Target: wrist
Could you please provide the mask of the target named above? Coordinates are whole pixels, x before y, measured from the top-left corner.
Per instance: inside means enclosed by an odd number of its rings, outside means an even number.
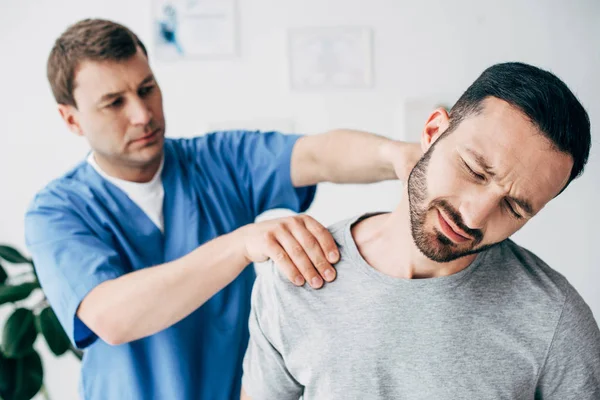
[[[247,243],[247,238],[249,237],[249,233],[250,227],[255,224],[248,224],[237,229],[227,235],[230,239],[231,244],[231,248],[233,252],[233,257],[243,260],[244,267],[253,262],[249,253]]]
[[[393,140],[386,140],[381,143],[379,147],[379,156],[382,163],[381,165],[382,171],[384,175],[384,179],[398,179],[397,172],[398,159],[398,155],[402,153],[402,142],[398,142]]]

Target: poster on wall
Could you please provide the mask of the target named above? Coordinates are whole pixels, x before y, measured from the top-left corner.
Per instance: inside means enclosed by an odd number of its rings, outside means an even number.
[[[294,90],[356,89],[372,87],[373,79],[373,71],[372,29],[363,27],[330,27],[326,28],[297,28],[288,30],[288,52],[291,86]]]
[[[153,0],[153,37],[155,48],[154,53],[159,60],[168,61],[191,59],[205,59],[233,57],[237,55],[237,25],[236,0]]]

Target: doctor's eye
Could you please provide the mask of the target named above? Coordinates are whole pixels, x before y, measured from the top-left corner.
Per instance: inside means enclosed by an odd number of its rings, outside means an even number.
[[[107,105],[108,108],[116,108],[120,107],[123,103],[123,99],[121,98],[117,98],[112,102]]]
[[[138,92],[141,97],[147,96],[149,94],[154,90],[155,86],[153,85],[149,86],[147,86],[140,89],[139,88],[139,92]]]

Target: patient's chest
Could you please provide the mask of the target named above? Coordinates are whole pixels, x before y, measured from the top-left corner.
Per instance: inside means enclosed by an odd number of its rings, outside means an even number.
[[[507,316],[498,315],[495,307],[481,303],[477,306],[451,296],[447,298],[405,298],[384,293],[366,293],[351,296],[325,297],[319,302],[308,302],[307,309],[299,312],[302,317],[287,335],[292,338],[282,355],[290,372],[306,389],[305,398],[354,398],[350,394],[364,398],[449,399],[474,398],[531,398],[546,345],[544,340],[529,336]]]

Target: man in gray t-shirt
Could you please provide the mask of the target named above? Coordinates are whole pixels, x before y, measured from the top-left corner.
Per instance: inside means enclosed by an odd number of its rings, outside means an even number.
[[[590,151],[590,131],[588,115],[569,89],[556,76],[527,64],[505,63],[489,67],[463,94],[449,114],[441,108],[432,112],[421,135],[424,154],[411,173],[399,205],[392,213],[371,214],[336,224],[330,229],[340,248],[337,279],[320,290],[294,286],[273,264],[262,271],[254,287],[249,327],[250,340],[244,361],[242,400],[387,399],[425,400],[500,399],[600,400],[600,332],[589,307],[565,278],[531,253],[508,239],[581,173]]]
[[[317,399],[420,399],[424,400],[463,399],[600,399],[600,334],[590,310],[566,279],[544,264],[539,258],[508,240],[479,254],[468,267],[455,274],[429,279],[399,279],[384,274],[371,267],[360,254],[351,233],[353,219],[337,224],[330,229],[340,246],[341,260],[337,265],[338,279],[317,292],[307,287],[297,288],[273,266],[266,268],[259,276],[254,289],[250,322],[251,339],[244,362],[243,387],[253,400]]]

